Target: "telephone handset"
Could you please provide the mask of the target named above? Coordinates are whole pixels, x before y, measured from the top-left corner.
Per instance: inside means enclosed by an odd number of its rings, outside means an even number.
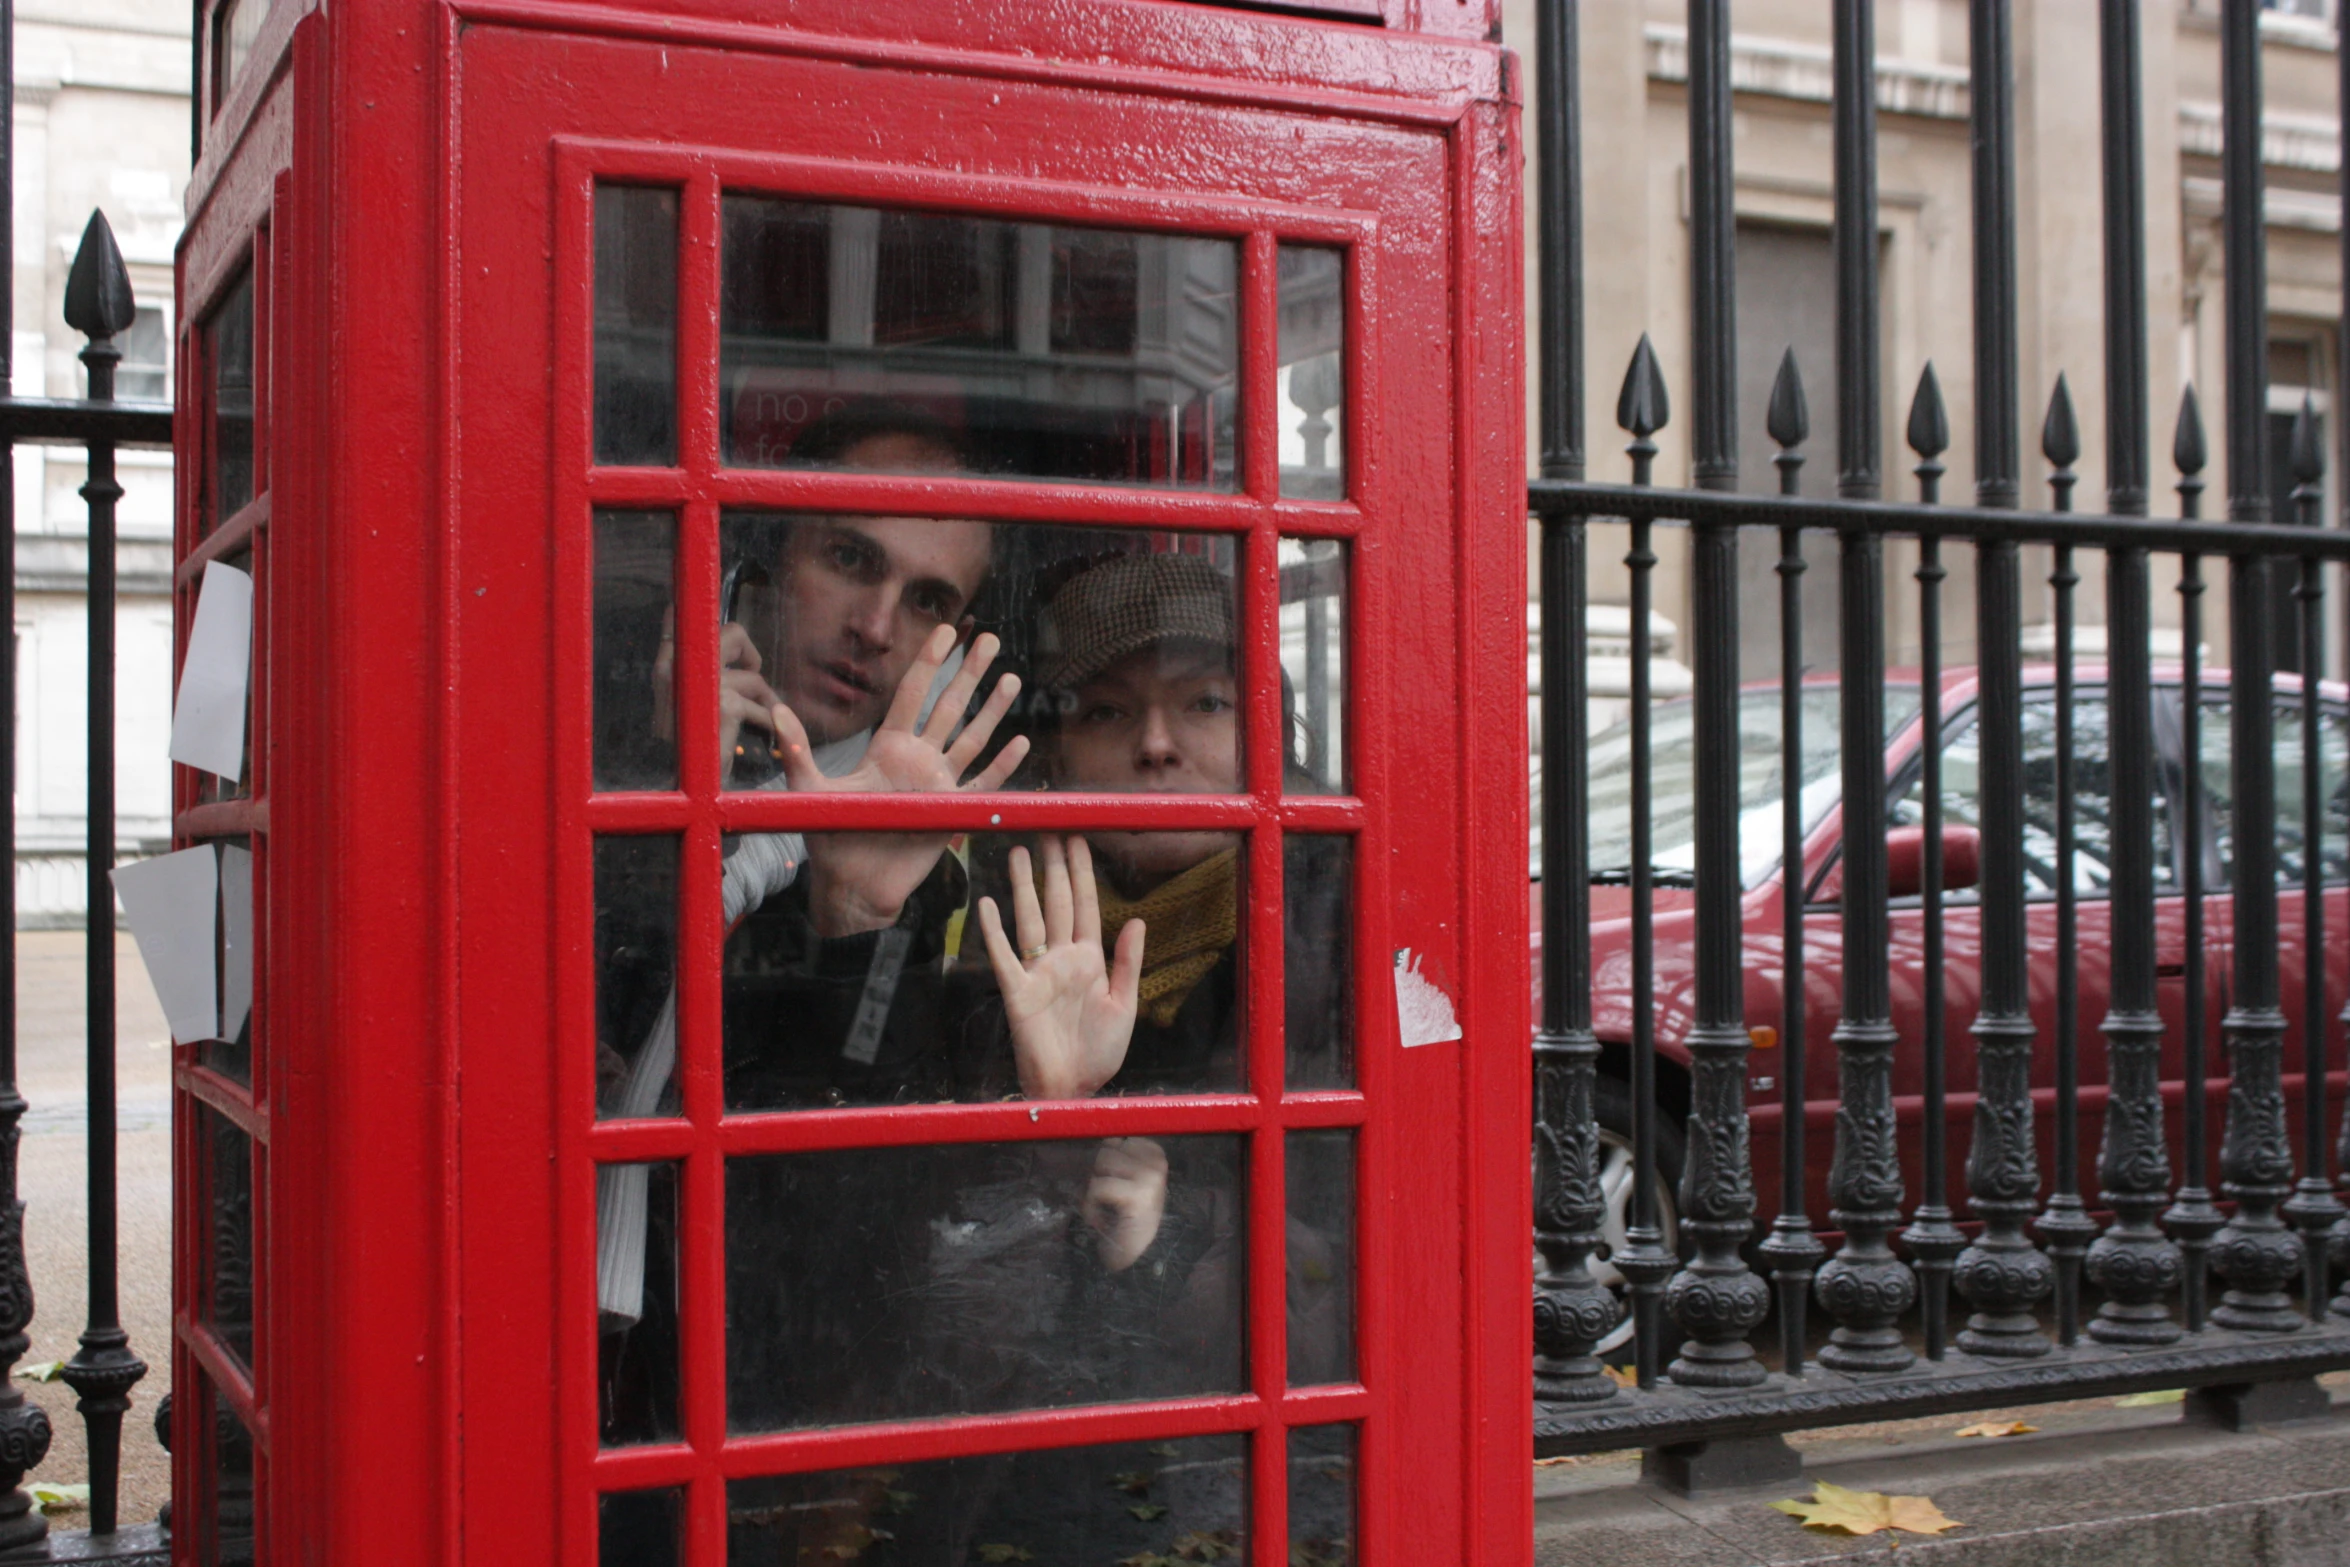
[[[765,788],[781,769],[781,752],[772,733],[745,723],[738,731],[726,788]],[[773,580],[765,567],[747,558],[738,558],[725,569],[720,586],[721,627],[742,620],[740,599],[746,589],[771,589]]]

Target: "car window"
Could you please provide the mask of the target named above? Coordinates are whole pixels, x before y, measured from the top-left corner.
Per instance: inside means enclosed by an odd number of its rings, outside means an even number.
[[[1745,690],[1739,702],[1739,789],[1741,881],[1751,888],[1773,873],[1780,861],[1785,763],[1780,720],[1780,692],[1774,687]],[[1685,881],[1694,872],[1694,707],[1685,700],[1654,707],[1650,730],[1652,862],[1662,879]],[[1590,864],[1595,879],[1622,880],[1631,866],[1633,732],[1628,719],[1593,738],[1590,748]],[[1806,686],[1802,698],[1802,752],[1797,781],[1807,831],[1835,804],[1840,792],[1839,690],[1832,684]],[[1886,730],[1897,733],[1918,711],[1917,687],[1889,684],[1885,689]]]
[[[2103,897],[2111,877],[2111,753],[2106,693],[2099,687],[2077,690],[2073,718],[2075,864],[2073,882],[2076,894]],[[2023,705],[2024,849],[2026,896],[2037,899],[2054,898],[2057,889],[2056,708],[2052,690],[2027,691]],[[1980,828],[1981,758],[1977,710],[1970,706],[1949,724],[1942,756],[1944,822],[1949,825]],[[2177,878],[2168,780],[2160,768],[2155,775],[2155,874],[2157,889],[2174,890]],[[1891,826],[1923,825],[1923,781],[1920,763],[1913,758],[1888,813]]]
[[[2302,722],[2298,695],[2280,692],[2274,719],[2276,871],[2280,885],[2290,886],[2304,881]],[[2230,886],[2233,860],[2233,786],[2229,756],[2232,703],[2226,693],[2206,692],[2200,739],[2202,781],[2210,810],[2210,838],[2215,852],[2205,861],[2215,887]],[[2325,883],[2350,882],[2350,716],[2330,703],[2321,722],[2321,787],[2326,804],[2320,865]]]

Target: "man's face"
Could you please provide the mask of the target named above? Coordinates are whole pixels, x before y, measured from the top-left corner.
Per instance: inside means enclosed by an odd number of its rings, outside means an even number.
[[[1059,735],[1054,775],[1058,787],[1074,790],[1169,793],[1233,793],[1242,787],[1237,684],[1227,650],[1180,644],[1162,644],[1125,659],[1080,685]],[[1210,832],[1090,833],[1094,848],[1142,880],[1164,879],[1238,842],[1235,834]]]
[[[820,745],[876,726],[925,639],[939,624],[959,621],[986,575],[991,547],[987,525],[970,521],[846,516],[806,520],[792,529],[781,561],[782,628],[768,682]],[[899,473],[953,471],[954,455],[916,433],[890,433],[870,437],[841,453],[841,467]]]
[[[795,526],[785,547],[782,574],[782,630],[769,683],[820,745],[872,727],[880,721],[909,666],[937,625],[958,622],[980,585],[989,564],[990,541],[986,524],[969,521],[847,516],[809,519]]]

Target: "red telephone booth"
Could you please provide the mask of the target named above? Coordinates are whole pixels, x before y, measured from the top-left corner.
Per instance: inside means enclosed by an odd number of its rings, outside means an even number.
[[[1530,1555],[1522,443],[1516,112],[1491,0],[1303,0],[1295,5],[697,0],[213,0],[181,290],[183,626],[211,561],[253,576],[250,760],[235,784],[182,769],[179,834],[252,879],[252,1004],[237,1039],[182,1051],[174,1455],[181,1560],[403,1563],[1523,1562]]]

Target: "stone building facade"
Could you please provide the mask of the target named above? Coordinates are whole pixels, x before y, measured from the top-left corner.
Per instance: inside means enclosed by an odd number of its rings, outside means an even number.
[[[104,208],[129,266],[139,310],[116,375],[118,396],[168,399],[173,318],[172,256],[181,226],[190,145],[188,7],[169,0],[22,0],[16,7],[12,380],[16,395],[79,397],[87,387],[78,338],[62,322],[67,271],[92,208]],[[17,695],[16,898],[21,926],[77,922],[84,906],[88,561],[83,457],[76,447],[27,447],[14,458]],[[162,847],[169,837],[170,574],[171,468],[167,453],[123,452],[117,460],[121,483],[116,699],[118,849],[126,858]]]
[[[1658,482],[1688,484],[1689,295],[1686,8],[1669,0],[1588,0],[1580,7],[1589,477],[1627,478],[1613,400],[1641,331],[1650,333],[1681,418],[1659,435]],[[1836,477],[1830,7],[1815,0],[1738,0],[1731,13],[1742,488],[1776,489],[1764,409],[1782,351],[1794,347],[1812,410],[1805,493],[1833,495]],[[1947,399],[1952,440],[1943,497],[1971,500],[1973,439],[1968,32],[1965,0],[1876,0],[1884,494],[1910,500],[1918,491],[1901,435],[1913,387],[1930,361]],[[2082,433],[2078,503],[2104,504],[2098,7],[2083,0],[2014,0],[2018,298],[2027,504],[2047,504],[2036,432],[2058,374],[2066,375]],[[2141,0],[2155,515],[2175,514],[2167,457],[2180,388],[2194,384],[2210,439],[2206,515],[2225,508],[2218,0]],[[2341,287],[2335,0],[2275,0],[2263,22],[2273,468],[2281,470],[2292,415],[2307,394],[2324,422],[2335,469]],[[1919,654],[1900,548],[1888,555],[1889,650],[1897,663]],[[1971,582],[1957,559],[1945,612],[1950,660],[1972,661]],[[1777,674],[1776,616],[1766,610],[1741,627],[1742,665],[1751,678]],[[1833,593],[1815,569],[1806,662],[1833,665]],[[1753,538],[1741,551],[1750,604],[1771,605],[1776,539]],[[1665,537],[1657,609],[1686,626],[1686,587],[1676,536]],[[1594,601],[1621,597],[1620,546],[1602,535],[1592,546]],[[1505,36],[1532,60],[1534,3],[1508,0]],[[2084,623],[2102,618],[2102,590],[2092,560],[2078,599]],[[2207,637],[2225,656],[2225,598],[2207,597]],[[2156,613],[2176,627],[2176,601],[2163,582]],[[1810,541],[1816,569],[1832,564],[1833,541]],[[2327,518],[2335,526],[2340,489],[2329,472]],[[1528,247],[1535,243],[1529,179]]]

